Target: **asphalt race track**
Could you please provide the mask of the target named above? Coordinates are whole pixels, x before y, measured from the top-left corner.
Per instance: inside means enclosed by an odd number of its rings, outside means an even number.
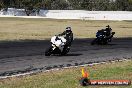
[[[116,38],[108,45],[90,45],[90,42],[94,39],[75,39],[71,48],[71,50],[67,56],[45,56],[44,53],[46,48],[49,47],[50,43],[49,40],[37,41],[39,40],[32,40],[34,41],[28,40],[16,42],[8,42],[0,43],[0,76],[5,75],[9,75],[16,72],[16,73],[33,70],[38,69],[44,69],[48,70],[48,69],[60,67],[73,66],[78,65],[91,63],[96,62],[113,60],[126,58],[127,59],[131,59],[132,57],[132,38]]]

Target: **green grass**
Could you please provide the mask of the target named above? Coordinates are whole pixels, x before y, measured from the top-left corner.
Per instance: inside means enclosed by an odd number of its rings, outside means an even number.
[[[100,29],[105,28],[105,26],[109,24],[113,29],[116,33],[115,37],[132,37],[132,21],[94,21],[76,20],[62,20],[44,19],[33,19],[15,18],[0,18],[0,41],[25,40],[43,40],[49,38],[50,38],[54,35],[63,32],[66,26],[71,26],[74,34],[75,38],[91,38],[95,37],[95,33]]]
[[[64,31],[65,27],[67,26],[71,26],[74,34],[75,38],[91,38],[95,37],[95,35],[96,31],[103,28],[107,25],[109,24],[113,29],[116,33],[115,37],[132,37],[132,21],[94,21],[74,20],[62,20],[42,19],[33,19],[13,18],[0,18],[0,41],[7,41],[26,40],[43,40],[49,38],[50,38],[54,35]],[[58,71],[52,71],[35,75],[22,77],[17,77],[1,80],[0,81],[0,88],[84,88],[79,85],[78,79],[79,80],[81,76],[80,68],[74,68],[70,69],[65,69]],[[87,67],[87,69],[90,73],[90,79],[132,79],[132,61],[128,61],[130,62],[125,62],[111,63],[103,65],[97,65],[89,67]],[[124,86],[107,86],[107,88],[124,88],[124,87]],[[101,86],[91,86],[87,88],[101,88],[103,87]],[[125,86],[126,87],[128,88],[132,88],[132,86]],[[102,88],[106,88],[106,86],[105,86]]]
[[[79,85],[79,80],[81,77],[81,67],[79,67],[77,68],[64,69],[57,71],[53,71],[40,73],[35,75],[22,77],[17,77],[1,80],[0,81],[0,88],[85,88]],[[132,81],[132,61],[123,61],[125,62],[121,62],[113,63],[103,64],[91,66],[87,66],[86,68],[87,70],[90,74],[90,78],[91,80],[100,79],[127,79]],[[132,88],[132,85],[128,86],[90,86],[86,88],[125,88]]]

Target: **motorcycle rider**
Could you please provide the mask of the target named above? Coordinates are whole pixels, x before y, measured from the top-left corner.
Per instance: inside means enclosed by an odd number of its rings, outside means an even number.
[[[66,27],[65,31],[57,36],[64,36],[64,37],[67,41],[66,40],[66,45],[71,46],[71,44],[73,40],[73,33],[71,29],[71,27]]]
[[[104,30],[106,37],[107,38],[111,37],[111,34],[112,30],[109,25],[105,27],[108,27]]]
[[[73,33],[71,29],[71,27],[66,27],[65,31],[57,36],[65,36],[63,37],[67,40],[65,45],[63,49],[63,51],[71,46],[71,44],[73,40]]]

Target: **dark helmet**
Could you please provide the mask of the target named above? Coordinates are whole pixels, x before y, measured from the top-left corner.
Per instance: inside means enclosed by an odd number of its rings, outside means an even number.
[[[71,29],[71,27],[66,27],[66,32],[72,32]]]
[[[66,31],[71,31],[71,27],[66,27]]]
[[[110,26],[108,26],[110,25],[106,26],[106,28],[107,26],[106,31],[111,31],[112,30]]]
[[[105,27],[110,28],[110,26],[108,25]]]

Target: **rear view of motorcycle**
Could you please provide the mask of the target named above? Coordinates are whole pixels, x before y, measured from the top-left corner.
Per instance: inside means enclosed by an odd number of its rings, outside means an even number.
[[[97,44],[100,45],[105,45],[112,41],[113,36],[115,33],[116,32],[112,32],[112,30],[109,25],[105,27],[108,27],[106,29],[98,30],[97,34],[96,32],[96,37],[91,43],[91,45]]]

